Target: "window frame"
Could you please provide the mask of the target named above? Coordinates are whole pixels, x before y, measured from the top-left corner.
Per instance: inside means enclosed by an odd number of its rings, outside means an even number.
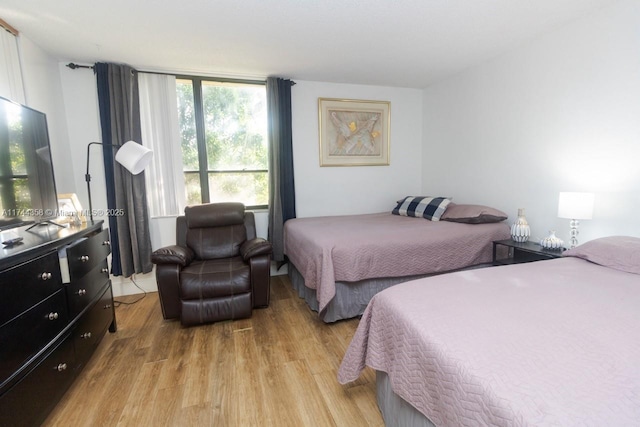
[[[266,91],[266,80],[251,80],[200,76],[175,74],[176,81],[185,80],[191,81],[193,92],[193,96],[198,158],[198,170],[183,170],[183,175],[192,174],[196,174],[199,176],[201,195],[201,203],[211,203],[210,197],[209,178],[209,174],[252,173],[266,173],[269,181],[269,171],[267,162],[267,169],[215,170],[209,170],[208,165],[206,141],[205,128],[205,121],[202,100],[202,82],[236,83],[236,84],[264,86]],[[246,209],[256,210],[269,208],[268,203],[263,205],[257,205],[245,206]],[[267,144],[270,145],[267,134]]]

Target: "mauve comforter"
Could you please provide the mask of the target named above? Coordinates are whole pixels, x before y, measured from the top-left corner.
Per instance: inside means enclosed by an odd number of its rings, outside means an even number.
[[[364,314],[339,370],[338,379],[342,383],[355,380],[365,365],[388,373],[394,391],[439,426],[636,426],[640,425],[640,276],[600,266],[578,258],[561,258],[554,260],[460,272],[407,282],[378,293],[371,301]]]
[[[335,281],[353,282],[366,279],[389,277],[396,277],[445,272],[492,261],[492,241],[509,238],[509,228],[504,222],[488,224],[463,224],[394,215],[390,213],[291,219],[284,224],[284,252],[304,277],[306,287],[316,289],[320,312],[335,295]]]

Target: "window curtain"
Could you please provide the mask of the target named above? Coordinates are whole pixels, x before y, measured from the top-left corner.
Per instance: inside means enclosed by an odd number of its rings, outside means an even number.
[[[176,76],[145,73],[138,73],[142,135],[142,143],[155,152],[150,166],[145,170],[149,201],[149,209],[151,217],[172,216],[182,214],[186,203],[178,113],[176,98]]]
[[[273,247],[273,259],[280,263],[285,261],[284,253],[283,234],[284,224],[288,219],[295,218],[295,192],[293,168],[292,135],[291,90],[292,80],[270,77],[266,81],[268,125],[268,134],[270,146],[269,159],[269,211],[268,238]]]
[[[18,41],[16,36],[0,27],[0,95],[13,101],[25,104],[25,95],[22,77],[18,46]]]
[[[147,273],[152,270],[151,255],[151,244],[144,172],[134,176],[120,165],[115,163],[114,156],[115,149],[107,145],[103,147],[103,155],[107,193],[107,208],[115,212],[122,210],[125,215],[108,217],[111,238],[112,260],[112,274],[128,277],[138,273]],[[130,140],[141,143],[141,131],[137,71],[128,66],[108,63],[96,63],[94,69],[97,76],[98,96],[102,134],[102,143],[107,144],[121,145]]]

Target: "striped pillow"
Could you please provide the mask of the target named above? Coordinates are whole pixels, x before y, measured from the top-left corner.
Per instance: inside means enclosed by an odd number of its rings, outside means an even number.
[[[416,217],[421,217],[433,221],[439,221],[442,215],[451,201],[449,198],[441,197],[426,197],[408,196],[398,202],[397,206],[393,209],[392,214],[403,216]]]

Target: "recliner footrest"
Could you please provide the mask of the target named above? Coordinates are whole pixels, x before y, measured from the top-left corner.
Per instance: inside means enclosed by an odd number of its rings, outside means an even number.
[[[251,293],[243,293],[220,298],[208,299],[201,300],[199,299],[181,301],[181,323],[186,326],[215,322],[232,319],[239,319],[251,317],[252,311]]]

